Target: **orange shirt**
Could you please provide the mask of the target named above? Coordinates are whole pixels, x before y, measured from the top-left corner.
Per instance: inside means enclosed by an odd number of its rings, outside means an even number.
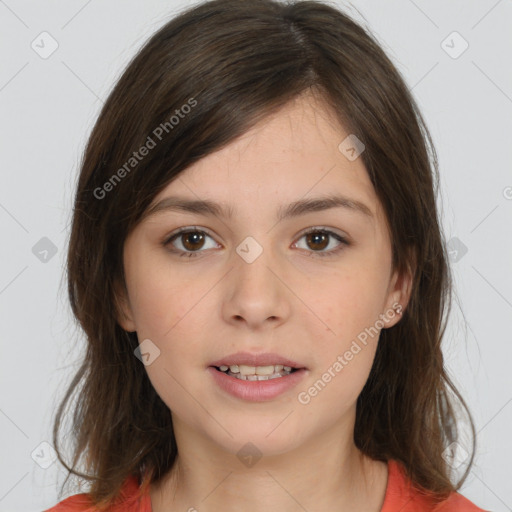
[[[430,503],[428,499],[412,487],[410,482],[406,477],[401,466],[396,461],[390,460],[388,464],[388,482],[384,502],[380,512],[486,512],[458,493],[454,493],[446,500],[435,507]],[[122,503],[112,508],[109,512],[152,512],[151,502],[149,492],[141,495],[136,476],[129,476],[123,486],[119,500]],[[67,498],[44,512],[96,512],[96,508],[92,507],[88,494],[82,493]]]

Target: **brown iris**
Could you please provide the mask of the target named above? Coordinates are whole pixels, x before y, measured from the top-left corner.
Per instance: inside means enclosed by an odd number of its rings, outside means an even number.
[[[182,234],[182,240],[184,248],[192,251],[200,249],[204,243],[205,236],[203,232],[195,231],[194,232],[190,232]],[[199,247],[194,244],[198,244],[201,243]],[[191,243],[188,241],[191,240]]]
[[[314,249],[316,249],[315,248],[320,250],[325,249],[325,248],[328,244],[329,235],[325,233],[319,232],[313,232],[306,234],[306,237],[308,245],[312,242],[313,246],[309,246]],[[321,247],[314,247],[314,245],[319,245],[320,243]]]

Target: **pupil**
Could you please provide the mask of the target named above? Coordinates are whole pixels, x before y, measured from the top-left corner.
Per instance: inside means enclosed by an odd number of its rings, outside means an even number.
[[[204,238],[202,234],[198,232],[194,232],[192,233],[186,233],[184,236],[185,243],[183,244],[188,250],[192,250],[200,248],[200,247],[195,246],[194,243],[197,243],[198,239],[200,242]],[[188,243],[189,238],[196,238],[196,242],[192,242],[192,244]]]
[[[322,247],[316,247],[319,249],[324,249],[326,246],[325,242],[327,238],[326,234],[317,232],[315,233],[310,233],[308,236],[308,243],[312,238],[313,240],[313,245],[316,244],[320,243]],[[317,238],[323,238],[324,243],[322,244],[323,243],[317,241]]]

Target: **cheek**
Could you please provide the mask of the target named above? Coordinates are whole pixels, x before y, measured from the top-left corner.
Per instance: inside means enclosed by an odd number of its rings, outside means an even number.
[[[340,299],[332,302],[336,305],[329,308],[329,318],[328,323],[331,328],[326,330],[321,344],[317,344],[316,364],[307,385],[299,390],[298,403],[304,406],[311,404],[306,410],[315,411],[318,415],[330,417],[334,422],[338,416],[351,408],[355,403],[368,378],[373,362],[381,330],[375,328],[373,318],[374,312],[371,304],[360,304],[356,301],[347,301]]]
[[[185,277],[169,265],[162,263],[160,259],[141,256],[127,265],[126,275],[132,313],[139,332],[145,332],[150,335],[160,338],[164,337],[198,302],[207,289],[207,285],[197,278],[192,280]]]
[[[159,354],[154,363],[145,367],[157,392],[163,391],[167,397],[175,397],[184,391],[179,384],[187,380],[187,369],[203,363],[198,360],[198,354],[202,354],[201,341],[204,337],[204,323],[207,313],[204,309],[208,303],[206,295],[212,285],[200,279],[195,275],[193,279],[177,271],[157,258],[149,258],[146,254],[146,258],[133,259],[126,268],[126,277],[130,298],[131,308],[140,344],[148,338],[158,348]]]
[[[325,340],[329,346],[335,347],[339,350],[348,349],[352,340],[358,338],[364,341],[365,337],[369,339],[375,336],[375,327],[380,315],[385,293],[385,284],[377,281],[366,273],[354,271],[343,275],[338,275],[325,283],[327,290],[316,302],[325,325]]]
[[[324,323],[322,343],[318,345],[319,350],[315,358],[317,363],[313,388],[306,393],[312,397],[317,393],[324,396],[325,403],[343,403],[347,405],[355,401],[366,381],[372,366],[382,325],[379,319],[384,293],[384,285],[364,273],[352,272],[348,275],[338,275],[327,283],[326,293],[315,301],[317,305],[320,317]]]

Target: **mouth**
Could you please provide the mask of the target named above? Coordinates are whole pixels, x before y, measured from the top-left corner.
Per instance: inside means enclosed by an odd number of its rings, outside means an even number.
[[[281,378],[291,374],[301,369],[289,366],[281,365],[283,364],[260,366],[253,366],[234,364],[236,365],[229,365],[211,366],[218,371],[236,379],[247,381],[264,381]]]
[[[288,366],[292,361],[274,357],[274,361],[280,361],[280,364],[269,364],[269,358],[264,356],[264,361],[259,360],[260,365],[250,366],[241,363],[247,362],[247,358],[236,361],[231,360],[225,361],[218,361],[207,367],[208,372],[212,378],[212,383],[229,395],[247,402],[258,402],[271,401],[288,392],[299,385],[309,374],[309,370],[296,364],[297,366]]]

